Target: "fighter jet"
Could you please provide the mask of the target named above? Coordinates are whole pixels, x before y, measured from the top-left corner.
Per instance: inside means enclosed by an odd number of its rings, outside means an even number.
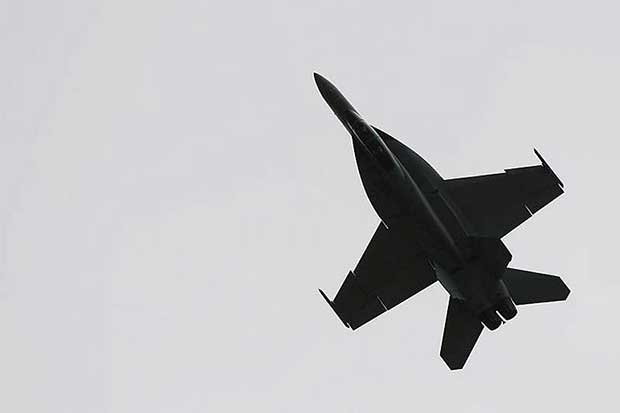
[[[500,239],[528,219],[536,212],[563,193],[563,184],[538,152],[534,151],[541,165],[507,169],[502,173],[450,179],[444,179],[418,154],[393,137],[364,120],[333,84],[315,72],[314,77],[321,95],[352,137],[354,153],[364,190],[381,221],[355,269],[349,272],[333,301],[319,288],[320,293],[347,328],[356,329],[438,281],[450,293],[440,355],[450,369],[462,369],[483,329],[494,330],[517,315],[517,305],[565,300],[571,291],[558,276],[508,268],[512,255]]]

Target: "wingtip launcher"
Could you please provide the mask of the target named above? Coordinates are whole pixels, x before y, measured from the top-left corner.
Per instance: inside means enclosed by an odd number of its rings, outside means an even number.
[[[318,289],[321,295],[329,305],[336,314],[341,321],[345,326],[345,327],[350,328],[350,326],[349,326],[338,312],[335,307],[333,303],[326,295],[321,289]]]
[[[558,183],[561,188],[564,188],[564,184],[562,182],[559,178],[551,168],[536,148],[534,148],[534,152],[541,162],[543,167],[556,179]]]

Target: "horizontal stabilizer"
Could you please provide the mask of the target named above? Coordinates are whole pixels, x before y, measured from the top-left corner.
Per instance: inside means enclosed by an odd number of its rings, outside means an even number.
[[[503,276],[503,280],[509,291],[515,304],[520,305],[546,302],[561,301],[565,300],[571,292],[564,282],[557,276],[544,274],[516,269],[508,268]]]
[[[449,303],[445,324],[443,337],[440,355],[451,370],[459,369],[463,368],[481,333],[483,326],[480,320],[471,312],[467,309],[461,300],[451,297]]]

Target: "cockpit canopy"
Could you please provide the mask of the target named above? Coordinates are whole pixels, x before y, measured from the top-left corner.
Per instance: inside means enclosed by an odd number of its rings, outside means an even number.
[[[352,131],[355,135],[385,170],[390,171],[395,167],[395,160],[384,142],[372,126],[371,126],[361,118],[354,116],[350,124]]]

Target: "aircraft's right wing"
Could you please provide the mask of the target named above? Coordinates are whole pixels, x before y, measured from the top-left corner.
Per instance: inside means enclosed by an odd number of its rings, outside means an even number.
[[[417,251],[415,246],[403,239],[396,229],[389,230],[381,222],[354,271],[350,271],[333,301],[329,300],[323,291],[319,290],[329,304],[346,326],[355,329],[368,322],[430,285],[436,280],[436,276],[426,256]]]
[[[444,182],[449,196],[464,215],[464,219],[472,225],[476,235],[501,238],[513,229],[529,218],[533,214],[563,193],[563,186],[561,182],[536,150],[536,154],[540,159],[543,165],[508,169],[503,173],[445,180]]]

